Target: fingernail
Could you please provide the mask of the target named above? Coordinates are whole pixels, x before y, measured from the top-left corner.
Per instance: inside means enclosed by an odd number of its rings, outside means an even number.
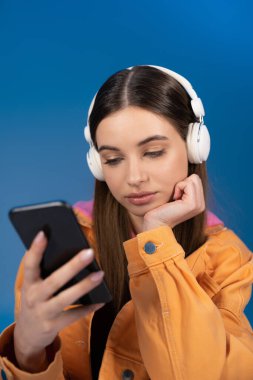
[[[92,257],[93,255],[93,250],[91,249],[85,249],[87,250],[83,250],[80,254],[81,261],[82,260],[86,260]]]
[[[90,275],[90,278],[92,282],[96,282],[100,281],[103,277],[104,276],[104,272],[102,271],[98,271],[93,273]]]
[[[42,231],[40,231],[36,236],[34,240],[35,245],[36,244],[39,244],[44,240],[45,236],[44,232]]]

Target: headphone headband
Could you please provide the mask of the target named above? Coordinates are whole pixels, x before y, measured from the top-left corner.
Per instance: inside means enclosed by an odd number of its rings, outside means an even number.
[[[190,82],[185,78],[179,74],[169,69],[165,68],[161,66],[149,65],[146,66],[157,68],[155,69],[157,69],[171,76],[177,80],[184,88],[191,98],[191,105],[194,113],[197,118],[199,118],[199,121],[201,121],[205,115],[203,104],[201,100],[197,95]]]
[[[146,66],[156,68],[156,69],[165,73],[171,76],[179,82],[187,92],[191,99],[191,105],[194,113],[197,118],[201,121],[205,115],[205,112],[203,104],[201,100],[197,95],[191,84],[186,78],[179,74],[171,70],[161,66],[153,65],[139,65],[142,66]],[[97,93],[96,93],[93,98],[89,107],[88,113],[87,124],[88,126],[89,124],[89,118],[93,108]],[[131,66],[133,67],[129,67],[126,69],[132,71],[130,70],[137,66]]]

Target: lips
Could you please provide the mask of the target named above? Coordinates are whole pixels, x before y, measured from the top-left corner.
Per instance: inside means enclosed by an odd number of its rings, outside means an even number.
[[[138,193],[132,193],[127,196],[126,195],[126,199],[132,204],[137,205],[144,205],[152,202],[156,194],[156,192],[140,192]]]

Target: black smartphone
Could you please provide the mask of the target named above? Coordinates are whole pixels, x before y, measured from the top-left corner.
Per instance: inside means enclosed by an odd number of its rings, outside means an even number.
[[[76,254],[83,249],[89,248],[88,242],[81,229],[71,206],[67,203],[63,201],[50,202],[30,205],[12,208],[9,212],[9,217],[12,223],[26,248],[28,249],[38,232],[43,230],[48,240],[48,244],[43,256],[41,264],[41,277],[44,279],[57,269],[67,262]],[[74,302],[76,304],[82,304],[84,305],[98,303],[106,303],[111,301],[112,297],[104,280],[103,282],[87,294]],[[95,258],[93,262],[83,269],[61,288],[56,294],[65,289],[75,284],[92,272],[100,270]]]

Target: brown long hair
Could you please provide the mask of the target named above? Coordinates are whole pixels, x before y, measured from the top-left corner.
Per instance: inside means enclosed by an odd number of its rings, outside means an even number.
[[[184,141],[186,141],[189,123],[198,121],[192,110],[189,95],[179,82],[169,75],[155,68],[147,66],[136,66],[129,70],[122,70],[111,76],[102,86],[98,92],[95,101],[89,120],[91,136],[96,147],[96,130],[100,122],[110,114],[128,106],[137,106],[163,116],[171,122]],[[131,226],[127,212],[113,197],[106,183],[96,180],[95,189],[93,217],[96,246],[99,255],[101,266],[105,272],[106,281],[113,295],[115,308],[119,310],[129,296],[128,283],[127,262],[122,243],[131,237]],[[187,256],[201,246],[206,240],[205,230],[206,220],[206,211],[174,227],[173,231],[177,240],[183,247]],[[207,201],[207,178],[206,163],[194,164],[188,163],[188,176],[194,173],[198,174],[202,181],[205,199]]]

